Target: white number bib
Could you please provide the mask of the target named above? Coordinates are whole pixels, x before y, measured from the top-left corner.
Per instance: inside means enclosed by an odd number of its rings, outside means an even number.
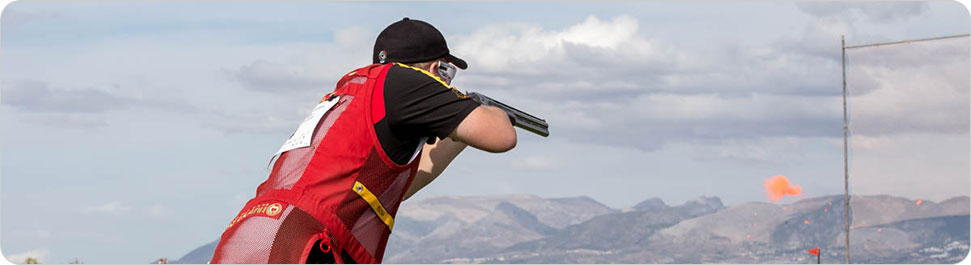
[[[313,109],[311,113],[299,126],[293,134],[281,147],[274,155],[275,156],[287,151],[299,148],[310,146],[314,131],[321,118],[332,108],[339,102],[339,96],[334,96],[329,100],[321,102]]]

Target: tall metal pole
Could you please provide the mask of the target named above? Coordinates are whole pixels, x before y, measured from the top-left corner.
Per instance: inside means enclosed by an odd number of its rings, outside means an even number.
[[[849,236],[850,230],[849,207],[848,178],[848,131],[847,108],[846,72],[846,53],[845,36],[841,35],[842,57],[842,74],[843,96],[843,123],[844,157],[844,173],[845,203],[844,207],[845,211],[845,229],[846,259],[846,263],[850,265],[850,241]]]

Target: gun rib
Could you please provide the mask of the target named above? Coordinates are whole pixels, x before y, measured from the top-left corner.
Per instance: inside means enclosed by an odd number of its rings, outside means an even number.
[[[544,137],[549,136],[548,124],[545,120],[532,115],[481,94],[474,92],[470,93],[467,95],[481,104],[485,105],[498,107],[513,117],[515,126]]]

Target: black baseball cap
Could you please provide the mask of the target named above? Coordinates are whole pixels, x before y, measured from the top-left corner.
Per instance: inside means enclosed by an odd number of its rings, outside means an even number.
[[[466,62],[450,53],[443,35],[429,23],[419,20],[414,20],[407,17],[390,25],[379,34],[374,45],[373,56],[373,63],[389,63],[393,62],[408,63],[422,62],[444,57],[453,64],[462,69],[468,68]]]

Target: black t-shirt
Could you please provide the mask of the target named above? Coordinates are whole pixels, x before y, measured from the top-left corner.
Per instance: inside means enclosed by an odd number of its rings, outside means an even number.
[[[384,85],[384,92],[385,116],[374,124],[377,137],[386,154],[397,164],[407,164],[410,160],[424,138],[432,139],[433,137],[441,139],[447,137],[479,104],[466,97],[456,89],[448,86],[428,73],[409,66],[394,64],[388,71]]]

